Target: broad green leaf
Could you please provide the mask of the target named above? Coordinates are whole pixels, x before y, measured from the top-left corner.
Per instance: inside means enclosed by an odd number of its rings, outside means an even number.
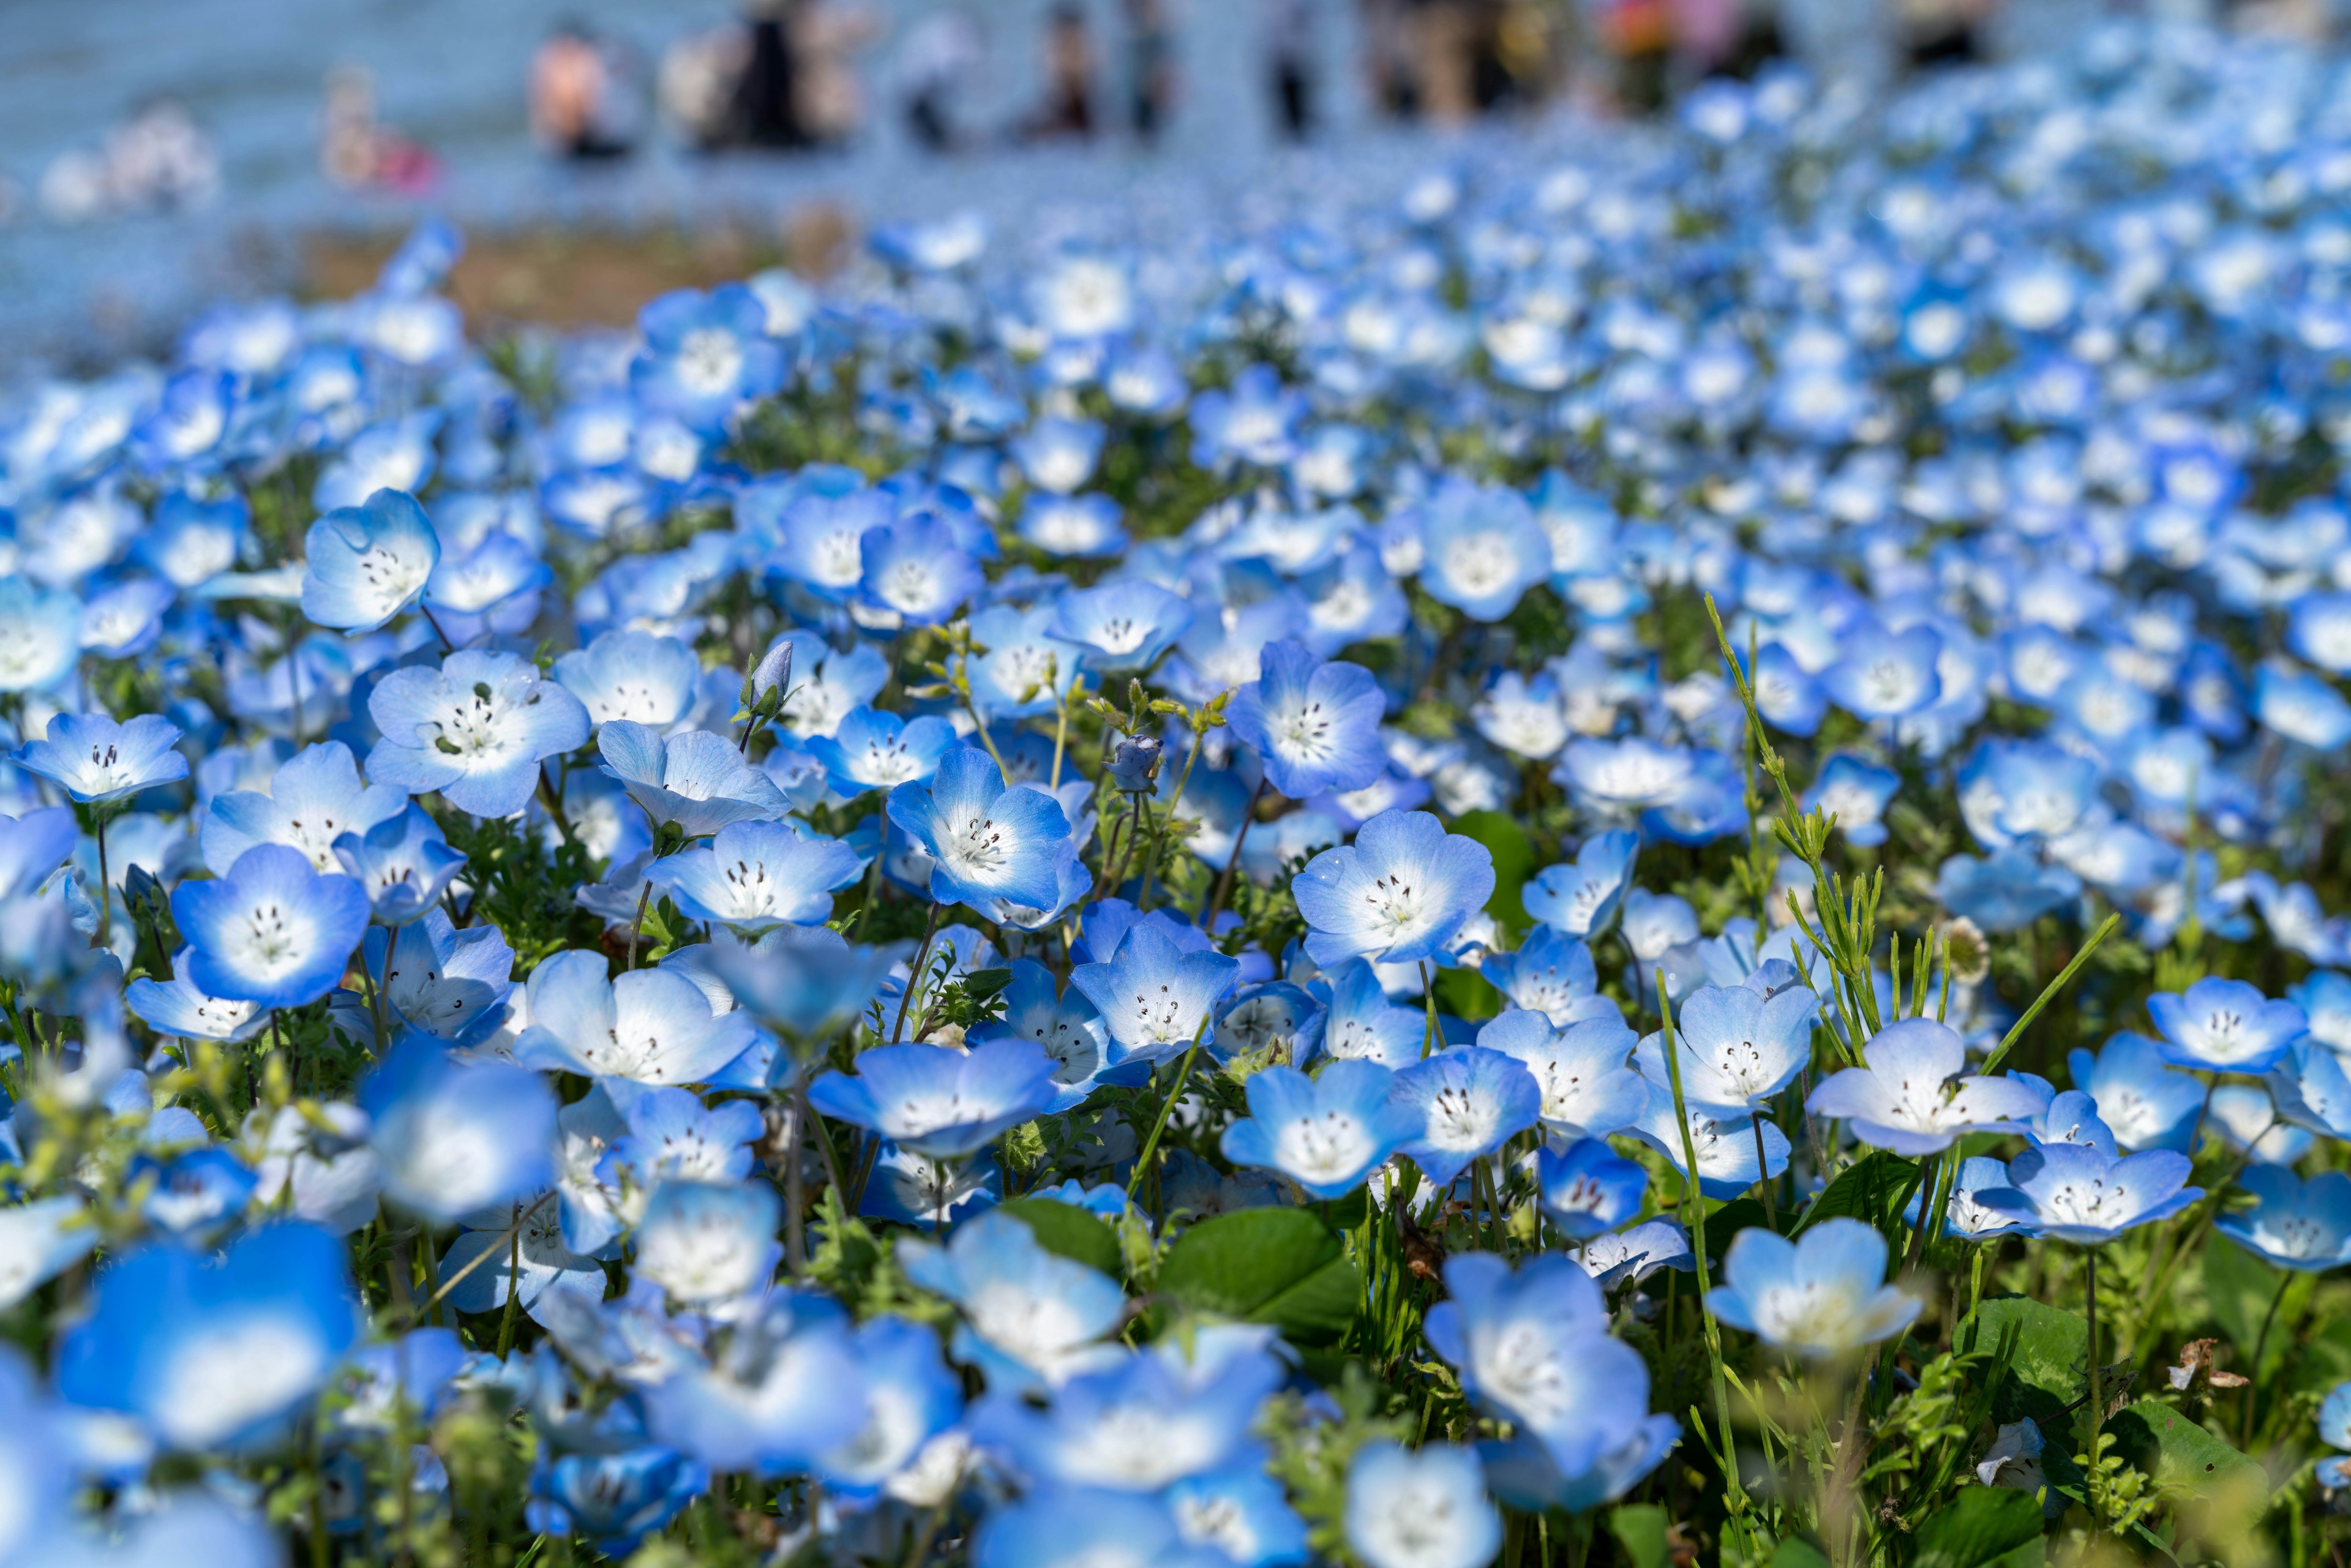
[[[1928,1517],[1917,1531],[1913,1568],[1981,1568],[1995,1562],[2007,1563],[2009,1553],[2041,1542],[2043,1507],[2035,1494],[2012,1488],[1970,1486],[1959,1490],[1949,1504]]]
[[[1048,1198],[1025,1197],[1001,1204],[1000,1210],[1026,1223],[1044,1249],[1090,1266],[1115,1279],[1122,1275],[1121,1258],[1117,1239],[1108,1225],[1089,1211]]]
[[[2117,1450],[2160,1485],[2200,1495],[2242,1489],[2256,1500],[2267,1494],[2267,1477],[2257,1462],[2170,1406],[2147,1397],[2118,1413],[2105,1425],[2117,1439]]]
[[[2351,1318],[2338,1317],[2311,1333],[2297,1346],[2285,1369],[2290,1386],[2297,1391],[2324,1394],[2339,1383],[2351,1380]],[[2273,1328],[2273,1338],[2280,1332]]]
[[[1256,1208],[1223,1215],[1190,1228],[1172,1246],[1159,1273],[1157,1291],[1181,1307],[1209,1317],[1273,1324],[1301,1344],[1328,1345],[1351,1326],[1362,1298],[1362,1281],[1341,1237],[1314,1212],[1295,1208]]]
[[[1535,853],[1524,829],[1515,820],[1499,811],[1485,810],[1466,813],[1453,820],[1451,831],[1485,845],[1493,858],[1496,887],[1487,904],[1488,912],[1514,930],[1524,930],[1531,923],[1523,906],[1520,890],[1535,868]]]
[[[2224,1369],[2259,1377],[2272,1374],[2286,1357],[2289,1334],[2284,1326],[2295,1319],[2315,1281],[2308,1275],[2290,1275],[2229,1240],[2216,1237],[2204,1249],[2201,1267],[2208,1302],[2212,1318],[2236,1349],[2236,1354],[2222,1364]],[[2264,1321],[2271,1316],[2273,1302],[2279,1303],[2262,1353],[2263,1366],[2257,1374],[2251,1364]],[[2282,1281],[2287,1287],[2283,1301],[2277,1296]]]
[[[1822,1220],[1835,1217],[1855,1218],[1887,1235],[1890,1242],[1907,1241],[1907,1232],[1899,1221],[1904,1208],[1917,1187],[1921,1166],[1882,1150],[1871,1152],[1840,1173],[1804,1211],[1792,1232],[1799,1235]]]
[[[1465,1019],[1479,1020],[1495,1018],[1510,1005],[1499,991],[1474,968],[1461,967],[1441,971],[1432,981],[1440,1010]]]
[[[2011,1322],[2018,1335],[2010,1377],[2003,1382],[1994,1406],[1995,1418],[2005,1423],[2028,1415],[2046,1429],[2063,1421],[2064,1407],[2081,1396],[2086,1370],[2087,1324],[2082,1317],[2031,1298],[2001,1295],[1981,1302],[1962,1329],[1958,1341],[1962,1349],[1991,1351]]]
[[[1726,1203],[1708,1216],[1703,1228],[1709,1258],[1723,1258],[1739,1232],[1750,1228],[1770,1228],[1768,1211],[1758,1198],[1743,1197]]]
[[[1771,1561],[1771,1568],[1829,1568],[1827,1558],[1819,1547],[1803,1539],[1792,1537],[1780,1542]]]
[[[1665,1568],[1669,1562],[1668,1521],[1665,1508],[1655,1504],[1628,1504],[1616,1507],[1609,1515],[1608,1527],[1634,1568]]]

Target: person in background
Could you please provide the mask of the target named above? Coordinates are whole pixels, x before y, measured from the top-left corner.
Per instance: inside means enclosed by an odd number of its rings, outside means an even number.
[[[1275,103],[1276,123],[1284,141],[1304,141],[1313,127],[1312,0],[1264,0],[1268,6],[1267,51]]]
[[[830,0],[799,0],[788,10],[791,52],[799,75],[793,97],[804,146],[836,149],[850,142],[865,123],[867,100],[853,58],[879,37],[880,26],[875,16],[862,5],[832,4]]]
[[[898,95],[907,130],[918,144],[933,153],[959,150],[967,141],[958,106],[966,86],[985,63],[985,38],[977,20],[967,11],[956,9],[930,14],[914,26],[899,50],[895,71]]]
[[[1983,59],[1981,30],[1992,9],[1988,0],[1903,0],[1902,10],[1907,62],[1913,70],[1945,65],[1972,65]]]
[[[431,152],[377,120],[372,74],[362,67],[344,66],[329,71],[326,83],[323,131],[319,148],[321,169],[336,183],[355,187],[379,187],[413,195],[427,190],[439,179],[440,164]]]
[[[1129,54],[1130,122],[1136,138],[1146,145],[1155,141],[1173,110],[1176,85],[1173,37],[1164,0],[1125,0],[1124,10]],[[1271,0],[1278,6],[1284,0]]]
[[[580,161],[622,157],[632,151],[641,130],[634,59],[617,41],[603,39],[577,23],[565,23],[543,43],[532,60],[528,96],[531,129],[543,147],[559,156]]]
[[[746,16],[749,36],[749,52],[737,86],[735,119],[740,138],[752,146],[789,149],[805,146],[808,141],[798,97],[800,72],[795,52],[796,13],[802,8],[802,0],[747,0]]]
[[[1055,5],[1046,23],[1043,99],[1016,131],[1019,140],[1090,139],[1095,128],[1093,103],[1094,47],[1084,8],[1071,0]]]

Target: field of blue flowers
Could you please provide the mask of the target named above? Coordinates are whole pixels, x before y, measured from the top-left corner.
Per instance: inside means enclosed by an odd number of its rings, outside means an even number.
[[[1447,155],[1375,200],[1343,171],[1275,212],[1109,213],[1092,234],[1009,233],[954,215],[889,229],[821,291],[778,272],[649,305],[633,335],[468,334],[440,289],[463,240],[428,223],[359,298],[222,306],[188,329],[173,364],[24,387],[0,412],[1,795],[0,1565],[849,1564],[1089,1568],[2339,1564],[2351,1532],[2351,73],[2333,61],[2141,26],[2047,64],[1933,78],[1880,104],[1785,73],[1698,89],[1673,122]]]

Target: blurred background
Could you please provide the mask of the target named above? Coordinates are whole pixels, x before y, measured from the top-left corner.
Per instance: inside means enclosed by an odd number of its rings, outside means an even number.
[[[277,291],[327,296],[363,285],[401,232],[428,211],[463,225],[472,241],[454,293],[475,317],[625,323],[647,297],[780,263],[814,277],[838,266],[872,225],[963,211],[1020,225],[1112,192],[1245,200],[1332,156],[1374,161],[1389,140],[1463,135],[1527,117],[1656,115],[1698,79],[1788,57],[1866,89],[1916,70],[2064,49],[2081,28],[2116,8],[2215,20],[2329,47],[2346,26],[2346,0],[0,0],[0,356],[61,367],[157,349],[200,300]]]

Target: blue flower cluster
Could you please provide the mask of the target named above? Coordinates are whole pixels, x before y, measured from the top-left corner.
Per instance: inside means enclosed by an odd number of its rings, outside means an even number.
[[[1693,93],[1670,135],[1524,141],[1389,188],[1360,168],[1264,220],[1105,213],[1085,232],[988,241],[960,217],[890,231],[821,294],[779,272],[647,305],[633,332],[470,340],[442,288],[462,242],[427,224],[355,300],[225,306],[191,327],[172,365],[37,384],[0,410],[0,1563],[269,1563],[290,1531],[316,1562],[508,1561],[529,1543],[646,1560],[1478,1568],[1499,1556],[1666,1562],[1666,1518],[1729,1562],[1911,1561],[1948,1511],[2086,1540],[2147,1531],[2182,1427],[2215,1451],[2303,1440],[2283,1347],[2340,1328],[2327,1272],[2351,1263],[2351,877],[2342,803],[2351,737],[2351,134],[2341,73],[2189,31],[2122,27],[2064,65],[1951,77],[1877,106],[1786,71]],[[2251,1381],[2190,1345],[2163,1399],[2101,1385],[2211,1312]],[[2343,1390],[2318,1431],[2351,1447]]]

